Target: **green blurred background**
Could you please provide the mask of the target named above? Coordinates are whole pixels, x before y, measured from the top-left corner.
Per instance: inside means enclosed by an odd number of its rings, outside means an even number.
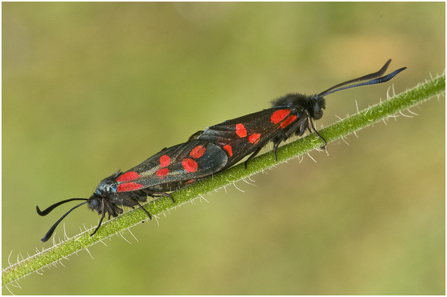
[[[36,214],[35,205],[45,207],[62,199],[90,196],[101,179],[120,169],[127,170],[164,148],[183,142],[193,133],[208,126],[269,107],[269,101],[290,92],[318,93],[337,83],[376,71],[389,59],[393,59],[389,72],[407,65],[407,70],[386,84],[349,90],[328,96],[326,114],[316,125],[320,128],[356,111],[356,99],[361,109],[385,99],[387,90],[393,84],[397,93],[444,72],[445,65],[445,3],[439,3],[102,3],[3,3],[3,138],[2,261],[5,269],[11,251],[11,262],[52,244],[39,242],[49,228],[70,206],[65,206],[43,219]],[[349,146],[342,141],[329,144],[329,154],[312,152],[315,163],[306,155],[301,163],[296,159],[252,178],[257,187],[241,182],[226,188],[205,196],[209,203],[199,200],[171,211],[157,220],[131,228],[138,241],[128,233],[123,234],[132,244],[117,236],[89,249],[94,259],[84,250],[56,268],[43,269],[43,275],[33,274],[19,281],[22,289],[10,287],[14,294],[392,294],[444,294],[445,264],[445,142],[445,99],[441,96],[411,110],[419,115],[412,118],[400,117],[348,137]],[[99,216],[82,207],[65,219],[65,229],[69,236],[98,223]],[[63,237],[62,224],[55,237]]]

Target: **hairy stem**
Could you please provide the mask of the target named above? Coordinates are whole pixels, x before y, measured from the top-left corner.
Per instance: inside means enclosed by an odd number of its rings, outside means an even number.
[[[248,169],[244,170],[244,164],[240,164],[171,194],[177,203],[173,204],[169,197],[160,198],[145,205],[145,209],[155,216],[224,186],[228,185],[274,166],[290,159],[306,153],[323,145],[322,140],[314,133],[278,148],[278,162],[275,162],[273,152],[271,151],[251,160],[248,165]],[[93,228],[71,238],[66,239],[50,248],[46,249],[3,270],[2,279],[2,286],[7,285],[29,274],[61,260],[104,239],[122,232],[146,219],[146,214],[140,209],[135,209],[103,224],[94,236],[90,238]],[[445,74],[418,86],[346,118],[323,129],[319,130],[320,135],[325,138],[328,143],[339,139],[363,128],[392,116],[408,108],[445,92]]]

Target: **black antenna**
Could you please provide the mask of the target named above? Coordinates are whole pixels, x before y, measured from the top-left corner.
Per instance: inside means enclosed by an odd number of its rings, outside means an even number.
[[[53,209],[65,203],[77,200],[89,200],[85,198],[72,198],[70,199],[64,200],[54,204],[49,207],[43,211],[40,210],[38,206],[36,206],[37,213],[41,216],[45,216],[50,213]]]
[[[322,97],[326,95],[331,94],[343,90],[351,88],[358,87],[366,85],[372,85],[381,83],[389,81],[391,79],[399,73],[408,67],[404,67],[399,69],[385,76],[379,77],[384,74],[388,67],[391,62],[390,58],[381,69],[377,72],[370,74],[354,79],[338,84],[326,90],[318,95],[318,97]],[[369,79],[369,81],[357,84],[346,86],[347,85],[356,82],[364,81]]]
[[[50,237],[51,237],[59,223],[72,211],[78,207],[88,202],[86,201],[80,204],[79,204],[71,209],[58,220],[50,229],[47,233],[40,241],[44,242],[48,241]],[[53,209],[62,204],[73,201],[78,200],[89,200],[85,198],[71,198],[73,199],[64,200],[54,204],[49,207],[43,211],[40,211],[39,207],[37,205],[36,207],[37,213],[42,216],[44,216],[51,212]]]

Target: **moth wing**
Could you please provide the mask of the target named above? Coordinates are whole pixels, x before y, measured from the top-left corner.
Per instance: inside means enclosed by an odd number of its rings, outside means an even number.
[[[164,184],[176,183],[204,177],[217,172],[224,168],[228,160],[228,156],[218,145],[201,140],[196,139],[191,141],[168,148],[164,149],[140,164],[132,168],[120,175],[117,179],[118,184],[117,187],[118,192],[132,191],[152,187],[159,187]]]
[[[215,143],[224,148],[229,155],[229,160],[226,167],[230,167],[245,157],[255,152],[263,147],[270,141],[282,135],[287,135],[296,130],[307,118],[305,114],[289,108],[283,107],[272,108],[237,118],[206,128],[202,134],[197,138],[205,141]]]

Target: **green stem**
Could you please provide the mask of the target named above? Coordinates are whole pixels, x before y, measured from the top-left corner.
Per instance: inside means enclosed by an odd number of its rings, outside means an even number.
[[[323,143],[318,136],[313,133],[283,146],[278,149],[278,162],[275,162],[273,151],[266,153],[250,161],[247,170],[244,169],[244,164],[240,164],[185,188],[179,190],[172,194],[176,202],[174,206],[170,199],[165,197],[149,203],[144,206],[149,212],[155,216],[173,208],[197,198],[209,192],[230,184],[298,156],[320,147]],[[2,286],[7,285],[29,274],[61,260],[104,239],[122,232],[146,219],[145,213],[139,209],[135,209],[103,224],[94,236],[90,238],[93,228],[49,248],[3,270],[2,281]],[[366,109],[352,116],[346,118],[319,131],[320,135],[329,143],[377,122],[392,116],[408,108],[445,92],[445,74],[394,97]]]

